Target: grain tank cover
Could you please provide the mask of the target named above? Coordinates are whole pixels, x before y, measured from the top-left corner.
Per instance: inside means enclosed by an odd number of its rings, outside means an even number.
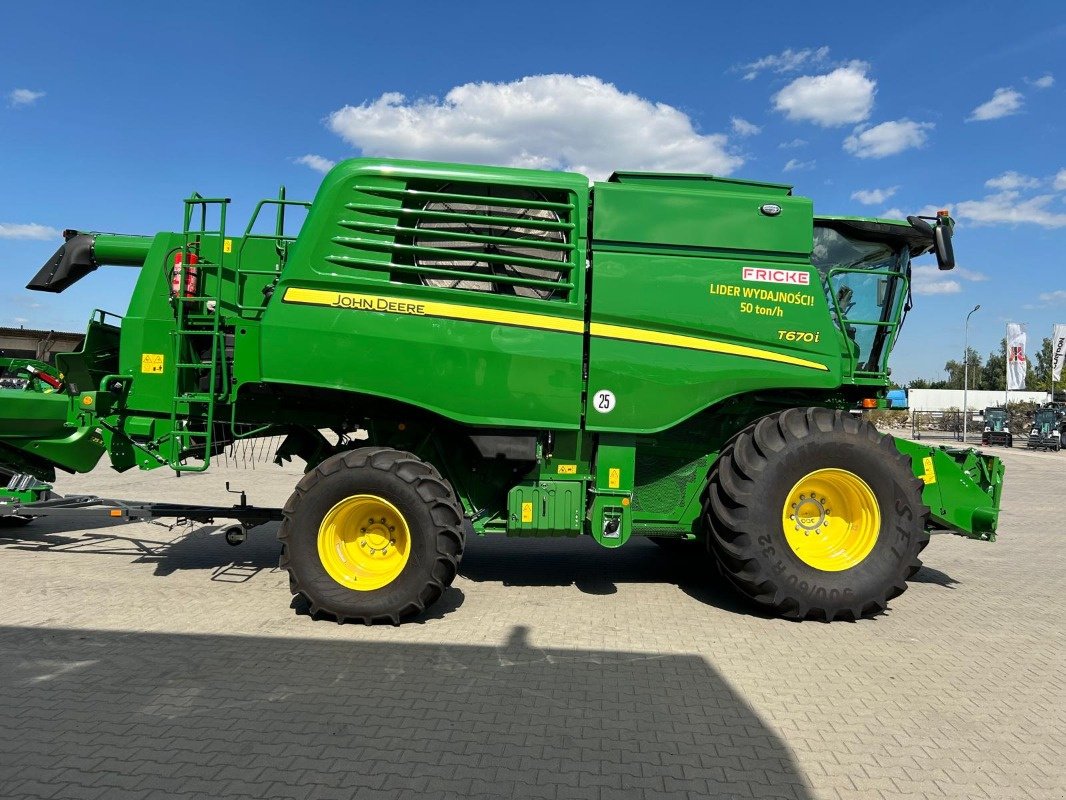
[[[607,182],[596,183],[593,190],[594,248],[622,246],[689,248],[693,256],[701,249],[708,254],[741,251],[793,258],[808,258],[812,248],[813,206],[808,198],[793,196],[789,185],[738,180],[711,176],[664,173],[614,172]]]
[[[607,180],[612,183],[642,183],[664,188],[672,187],[694,190],[707,189],[756,193],[777,193],[784,196],[792,195],[792,185],[724,178],[706,174],[676,173],[661,173],[630,171],[615,171]]]

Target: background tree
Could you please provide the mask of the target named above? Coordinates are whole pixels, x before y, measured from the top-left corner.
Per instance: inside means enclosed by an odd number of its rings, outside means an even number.
[[[1005,374],[1006,364],[1006,338],[1000,341],[999,351],[990,353],[981,369],[980,380],[978,388],[984,390],[995,390],[1004,391],[1006,387],[1006,378]]]
[[[942,388],[955,389],[963,389],[966,375],[965,362],[952,359],[946,362],[944,369],[948,377],[943,381],[944,385]],[[968,377],[970,389],[975,389],[979,387],[982,364],[979,354],[972,348],[967,348],[966,359],[969,363]]]
[[[1052,341],[1050,337],[1045,337],[1042,341],[1041,349],[1035,355],[1035,365],[1032,359],[1028,360],[1027,388],[1034,390],[1051,391],[1051,371],[1053,358],[1052,349]]]
[[[978,352],[973,348],[967,348],[966,355],[966,359],[969,363],[968,376],[969,384],[968,388],[972,390],[979,388],[980,378],[982,367],[982,359]]]
[[[944,370],[947,374],[947,378],[942,383],[944,384],[943,388],[950,389],[963,389],[964,363],[953,359],[945,363]]]

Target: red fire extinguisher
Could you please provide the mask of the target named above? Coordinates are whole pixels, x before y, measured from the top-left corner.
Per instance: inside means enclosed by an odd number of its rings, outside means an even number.
[[[175,252],[171,281],[171,293],[175,298],[180,294],[187,297],[196,296],[198,288],[198,270],[195,266],[198,262],[198,255],[190,251],[188,265],[185,270],[184,291],[182,291],[182,276],[183,255],[182,251]]]

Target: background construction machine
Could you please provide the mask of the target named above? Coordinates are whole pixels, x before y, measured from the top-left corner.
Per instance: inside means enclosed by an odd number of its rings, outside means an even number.
[[[223,516],[249,525],[280,517],[281,565],[314,610],[343,619],[396,622],[433,604],[457,574],[467,533],[518,536],[589,536],[605,548],[618,548],[637,535],[708,550],[707,581],[723,577],[761,606],[792,618],[853,619],[881,612],[919,567],[930,530],[947,530],[977,539],[994,539],[1003,471],[999,460],[976,452],[920,445],[881,434],[853,411],[886,406],[887,362],[910,302],[911,259],[934,251],[943,270],[954,266],[948,214],[905,221],[815,216],[811,202],[782,185],[695,175],[619,172],[594,185],[578,174],[405,161],[354,159],[332,168],[312,204],[280,197],[260,202],[243,234],[229,232],[226,197],[188,197],[181,231],[146,237],[73,231],[28,288],[57,293],[106,263],[141,269],[125,317],[94,312],[81,352],[56,355],[49,386],[0,391],[0,465],[48,482],[56,470],[89,471],[106,451],[113,467],[204,471],[223,449],[249,437],[284,436],[276,459],[302,458],[307,471],[282,509],[183,509],[192,518]],[[39,503],[10,495],[0,512],[27,518],[64,511],[43,482]],[[81,498],[73,505],[124,519],[175,511]],[[273,211],[274,232],[252,233],[259,214]],[[308,210],[298,231],[286,223],[293,206]]]
[[[1066,411],[1053,404],[1049,404],[1034,411],[1033,424],[1028,437],[1027,444],[1028,449],[1036,449],[1049,450],[1057,452],[1061,449],[1063,430],[1066,425]]]
[[[984,410],[983,417],[984,422],[983,426],[981,444],[987,446],[998,446],[1013,447],[1013,435],[1010,429],[1011,419],[1010,412],[1004,407],[989,407]]]

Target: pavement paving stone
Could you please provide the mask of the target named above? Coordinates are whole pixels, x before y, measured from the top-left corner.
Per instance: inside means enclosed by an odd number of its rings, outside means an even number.
[[[315,622],[290,599],[277,559],[276,525],[257,528],[239,549],[226,546],[212,525],[168,528],[144,524],[71,530],[41,519],[22,529],[0,529],[0,576],[7,600],[0,613],[0,796],[13,798],[235,797],[412,799],[420,797],[639,798],[778,797],[799,800],[941,798],[1062,799],[1066,794],[1066,622],[1066,524],[1061,511],[1063,454],[1001,452],[1008,469],[999,542],[990,544],[937,535],[923,555],[926,564],[885,616],[852,624],[796,624],[765,617],[736,599],[702,559],[673,556],[642,540],[609,552],[586,540],[471,540],[456,582],[433,610],[399,629]],[[228,505],[224,480],[248,489],[250,503],[282,505],[301,471],[257,465],[255,470],[222,469],[178,479],[162,472],[116,474],[104,468],[56,482],[61,492]]]

